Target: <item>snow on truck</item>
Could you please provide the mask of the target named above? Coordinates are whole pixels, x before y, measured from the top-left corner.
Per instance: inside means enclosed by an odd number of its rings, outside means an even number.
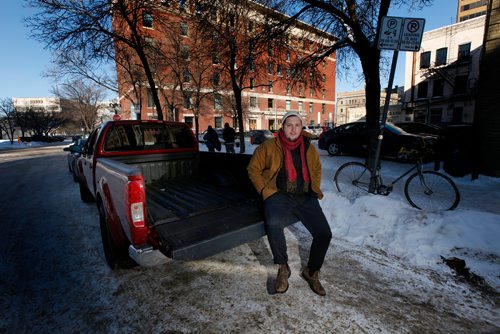
[[[150,266],[165,262],[166,258],[189,260],[204,258],[261,237],[265,232],[259,197],[248,177],[246,167],[251,159],[250,155],[203,152],[198,151],[198,143],[191,129],[185,123],[157,121],[123,120],[104,123],[92,132],[78,161],[80,194],[84,202],[96,202],[99,215],[100,229],[106,262],[112,269],[129,267],[135,264]]]

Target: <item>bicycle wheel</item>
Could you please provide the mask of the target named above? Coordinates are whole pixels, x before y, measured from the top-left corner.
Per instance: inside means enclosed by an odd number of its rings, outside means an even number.
[[[420,174],[416,173],[410,176],[407,180],[404,189],[405,197],[411,205],[419,209],[427,211],[440,211],[453,210],[458,206],[460,199],[460,194],[458,189],[454,182],[449,177],[434,171],[424,171]]]
[[[340,167],[337,171],[334,177],[334,180],[338,191],[342,193],[346,197],[351,200],[357,199],[360,195],[368,193],[369,186],[370,182],[371,174],[370,170],[363,164],[358,162],[348,162]]]

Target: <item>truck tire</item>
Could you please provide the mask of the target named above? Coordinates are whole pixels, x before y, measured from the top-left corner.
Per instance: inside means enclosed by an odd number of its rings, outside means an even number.
[[[119,245],[113,240],[109,227],[105,210],[101,201],[98,205],[99,217],[100,229],[103,248],[106,261],[108,265],[112,270],[121,269],[126,269],[134,267],[137,264],[128,256],[128,245],[123,246]]]
[[[83,185],[81,180],[80,179],[79,185],[80,195],[82,202],[87,203],[93,202],[94,200],[93,196],[92,195],[85,185]]]

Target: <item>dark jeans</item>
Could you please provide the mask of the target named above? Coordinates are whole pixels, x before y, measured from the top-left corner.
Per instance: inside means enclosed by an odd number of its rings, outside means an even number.
[[[234,142],[232,143],[225,143],[226,151],[228,153],[235,153],[234,146],[235,145]]]
[[[307,195],[294,195],[278,192],[264,201],[264,209],[266,230],[269,242],[274,259],[274,264],[283,264],[288,262],[286,241],[284,233],[284,227],[291,222],[297,222],[299,219],[311,234],[313,238],[309,254],[308,267],[313,270],[320,270],[323,264],[332,236],[331,230],[327,220],[320,206],[317,198]]]

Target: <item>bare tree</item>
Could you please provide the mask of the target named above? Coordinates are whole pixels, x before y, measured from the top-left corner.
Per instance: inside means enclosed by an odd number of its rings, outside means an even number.
[[[71,117],[83,126],[85,133],[90,133],[95,127],[97,123],[99,105],[103,98],[104,94],[104,89],[100,86],[94,83],[81,80],[77,80],[69,82],[60,85],[59,96],[61,98],[63,111],[74,115]]]
[[[258,60],[268,51],[271,44],[278,46],[284,44],[285,33],[281,26],[276,25],[274,21],[266,18],[258,4],[245,0],[211,0],[203,2],[206,9],[198,18],[196,22],[200,30],[205,31],[211,35],[207,39],[212,56],[213,62],[222,68],[223,79],[229,79],[237,115],[238,124],[240,129],[240,152],[245,153],[243,126],[243,107],[242,94],[243,90],[263,86],[269,86],[269,82],[266,69],[269,65]]]
[[[111,1],[107,0],[84,1],[60,0],[26,0],[29,5],[40,10],[25,21],[31,29],[31,37],[45,43],[46,47],[55,52],[56,56],[61,59],[80,59],[82,64],[94,64],[102,62],[108,64],[115,63],[120,66],[125,63],[116,60],[115,49],[125,47],[133,51],[134,56],[151,90],[152,97],[159,119],[164,119],[155,79],[155,73],[147,55],[148,41],[145,37],[144,31],[153,23],[153,14],[161,5],[161,1],[137,0]],[[84,67],[82,72],[100,82],[104,81],[99,79]],[[161,26],[169,23],[157,23]],[[64,65],[63,60],[58,63]],[[128,73],[135,73],[134,69]],[[161,16],[155,18],[160,20]],[[80,56],[75,58],[75,54]],[[73,66],[74,62],[68,66]]]
[[[366,121],[370,130],[370,150],[368,161],[370,167],[374,167],[376,147],[376,139],[379,131],[380,109],[380,96],[381,86],[380,82],[381,64],[381,51],[376,47],[377,31],[383,17],[387,15],[390,5],[396,5],[423,6],[431,4],[433,0],[340,0],[332,1],[310,0],[272,0],[263,2],[275,9],[294,15],[300,19],[326,32],[338,37],[338,41],[322,48],[311,54],[310,58],[316,61],[337,50],[338,68],[343,72],[352,70],[352,57],[357,57],[360,61],[365,83],[366,103]]]
[[[10,140],[11,144],[14,142],[14,136],[16,129],[17,122],[16,121],[16,110],[13,104],[13,100],[9,98],[0,99],[0,129],[7,134],[8,139]]]

